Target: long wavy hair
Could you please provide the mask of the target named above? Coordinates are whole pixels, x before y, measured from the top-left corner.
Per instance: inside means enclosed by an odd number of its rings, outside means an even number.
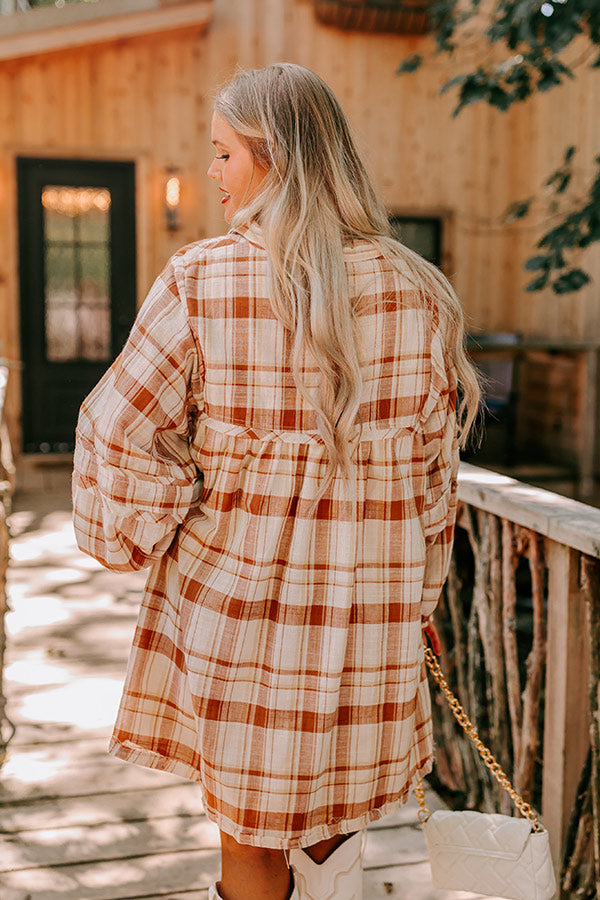
[[[318,496],[322,496],[339,470],[347,477],[352,470],[352,456],[362,384],[357,326],[349,295],[343,247],[353,241],[370,241],[428,302],[436,305],[441,322],[445,323],[447,364],[455,370],[459,386],[458,429],[460,443],[463,447],[478,412],[480,393],[478,378],[465,353],[463,312],[452,286],[438,268],[392,237],[388,214],[377,197],[358,152],[348,122],[333,92],[317,74],[297,64],[279,63],[262,68],[238,72],[216,97],[214,108],[246,143],[255,159],[268,171],[257,194],[237,209],[231,223],[234,228],[255,219],[260,223],[269,257],[270,299],[277,317],[294,336],[291,358],[292,371],[298,390],[315,412],[319,432],[328,452],[328,467]],[[322,374],[318,393],[311,392],[302,380],[301,361],[307,348]]]

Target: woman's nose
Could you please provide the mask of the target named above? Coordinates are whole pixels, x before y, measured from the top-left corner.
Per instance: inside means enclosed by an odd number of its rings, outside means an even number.
[[[207,171],[207,175],[211,178],[217,180],[219,179],[219,170],[216,164],[215,160],[213,160],[210,165]]]

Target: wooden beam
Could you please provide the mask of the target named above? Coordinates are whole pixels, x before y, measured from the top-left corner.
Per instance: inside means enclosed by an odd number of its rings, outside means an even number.
[[[145,34],[187,27],[207,27],[213,19],[213,0],[204,0],[164,6],[157,0],[104,0],[97,4],[76,4],[66,9],[42,9],[13,15],[0,22],[0,60],[31,56],[94,43],[105,42]]]
[[[586,611],[579,580],[580,554],[568,547],[550,540],[547,547],[548,584],[547,664],[544,727],[544,754],[542,796],[542,818],[549,831],[551,847],[556,871],[561,872],[562,852],[570,815],[589,744],[588,648],[586,638]]]

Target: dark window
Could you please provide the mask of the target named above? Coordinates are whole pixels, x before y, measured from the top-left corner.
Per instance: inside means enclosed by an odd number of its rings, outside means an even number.
[[[434,217],[416,217],[393,215],[390,219],[394,235],[398,239],[404,244],[437,266],[441,266],[442,230],[442,222],[440,218]]]

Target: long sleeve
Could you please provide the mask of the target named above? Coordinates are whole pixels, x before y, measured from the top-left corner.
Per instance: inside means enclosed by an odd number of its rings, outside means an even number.
[[[425,470],[425,500],[422,518],[426,547],[426,557],[421,610],[423,616],[429,616],[435,608],[448,573],[452,549],[457,505],[457,479],[459,460],[456,408],[457,394],[455,373],[438,371],[435,376],[437,383],[435,404],[423,423],[423,446]]]
[[[183,277],[172,260],[155,282],[140,311],[124,349],[82,405],[78,421],[73,478],[74,527],[79,547],[110,569],[136,570],[149,564],[164,553],[198,493],[200,476],[189,451],[190,428],[202,397],[202,360],[190,327],[180,286]]]

